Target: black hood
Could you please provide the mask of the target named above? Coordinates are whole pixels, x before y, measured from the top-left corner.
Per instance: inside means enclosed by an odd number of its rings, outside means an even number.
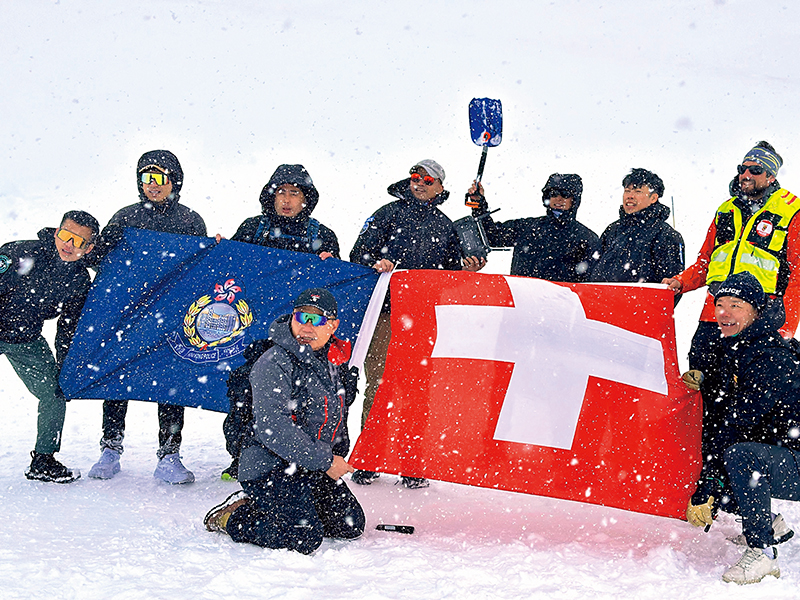
[[[272,217],[279,217],[275,211],[275,190],[283,184],[292,184],[301,189],[305,197],[305,206],[297,218],[309,217],[317,205],[319,198],[319,194],[307,170],[301,165],[282,164],[275,171],[268,182],[261,191],[259,200],[261,204],[263,213]]]
[[[150,202],[143,192],[143,188],[140,176],[140,171],[146,167],[151,165],[155,165],[165,170],[172,184],[172,192],[167,200],[165,204],[170,205],[177,203],[180,197],[180,193],[184,179],[184,174],[181,166],[176,156],[171,152],[167,150],[153,150],[145,153],[141,156],[137,164],[136,173],[137,186],[139,193],[140,200],[143,202]]]
[[[427,203],[423,203],[416,198],[411,191],[410,186],[410,177],[392,184],[387,188],[387,192],[392,196],[397,198],[402,201],[409,202],[416,202],[430,206],[438,206],[445,202],[449,197],[449,191],[444,190],[439,194]]]
[[[570,209],[563,211],[559,220],[565,221],[574,220],[581,201],[583,186],[581,177],[576,174],[565,174],[553,173],[548,179],[545,185],[542,189],[542,201],[543,205],[546,209],[548,215],[555,217],[549,203],[549,195],[552,190],[557,190],[568,193],[573,199],[572,205]]]

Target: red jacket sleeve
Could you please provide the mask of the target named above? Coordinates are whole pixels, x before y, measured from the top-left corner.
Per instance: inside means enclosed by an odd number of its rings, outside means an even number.
[[[681,283],[681,293],[685,293],[697,289],[706,285],[707,274],[711,256],[715,247],[716,233],[716,224],[713,220],[697,258],[696,262],[674,277]]]
[[[797,329],[800,318],[800,217],[796,216],[789,225],[786,242],[787,258],[788,266],[790,271],[788,283],[783,298],[786,315],[786,322],[780,330],[781,334],[787,338],[793,337]]]

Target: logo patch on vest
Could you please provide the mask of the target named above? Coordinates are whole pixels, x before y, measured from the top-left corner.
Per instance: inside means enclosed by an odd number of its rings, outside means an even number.
[[[11,260],[9,256],[5,255],[0,255],[0,274],[5,273],[11,265]]]
[[[774,228],[773,224],[770,220],[764,219],[758,223],[755,229],[758,235],[762,237],[768,237],[772,233]]]

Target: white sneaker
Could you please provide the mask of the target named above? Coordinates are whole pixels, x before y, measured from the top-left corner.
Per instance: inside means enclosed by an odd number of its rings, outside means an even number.
[[[742,556],[737,563],[729,568],[723,575],[722,580],[726,582],[732,582],[741,585],[755,583],[759,582],[767,576],[771,575],[777,578],[781,576],[777,556],[777,550],[772,547],[773,558],[769,558],[761,548],[747,548]]]
[[[790,528],[781,514],[777,514],[772,522],[773,536],[777,544],[779,544],[787,541],[793,537],[794,531]],[[747,542],[743,533],[727,538],[727,540],[737,545],[743,546],[747,546]]]
[[[195,477],[193,473],[186,468],[181,462],[178,453],[174,453],[165,456],[160,460],[154,472],[154,477],[170,484],[180,484],[191,483],[195,481]]]
[[[120,453],[110,448],[105,448],[102,453],[100,459],[91,468],[87,477],[99,479],[110,479],[121,470],[120,461]]]

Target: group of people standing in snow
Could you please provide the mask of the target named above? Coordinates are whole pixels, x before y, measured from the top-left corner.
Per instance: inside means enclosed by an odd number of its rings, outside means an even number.
[[[575,174],[551,174],[541,192],[546,216],[499,222],[492,220],[482,184],[474,183],[466,193],[467,203],[481,220],[491,247],[514,247],[511,274],[562,282],[665,283],[677,295],[708,285],[708,298],[690,353],[690,370],[683,379],[700,390],[704,401],[703,472],[686,512],[690,523],[709,526],[718,509],[742,514],[745,555],[723,577],[742,584],[778,574],[776,546],[793,534],[780,515],[770,514],[770,497],[800,500],[800,418],[798,358],[791,339],[800,318],[797,198],[779,185],[776,178],[783,160],[768,143],[760,142],[746,154],[731,185],[731,196],[718,210],[696,263],[685,269],[683,238],[666,222],[671,210],[660,202],[665,186],[657,174],[637,167],[624,177],[619,217],[599,237],[576,218],[583,191],[582,178]],[[222,478],[239,480],[244,488],[210,511],[205,520],[208,530],[225,532],[238,541],[310,553],[326,536],[354,538],[364,530],[364,513],[341,477],[349,472],[353,483],[369,486],[380,474],[355,470],[344,460],[350,450],[346,414],[356,395],[357,373],[349,367],[349,344],[336,338],[338,305],[330,291],[314,288],[297,297],[293,312],[272,323],[269,339],[255,342],[245,355],[246,363],[228,380],[231,409],[223,427],[232,461]],[[0,349],[39,402],[39,432],[27,478],[69,483],[81,475],[57,461],[66,402],[58,386],[58,370],[66,354],[91,282],[88,267],[97,270],[126,227],[203,237],[208,234],[202,217],[179,202],[184,173],[176,156],[165,149],[144,153],[135,167],[139,201],[118,211],[101,231],[94,217],[80,210],[66,213],[57,229],[42,229],[38,241],[15,241],[0,247]],[[453,223],[438,207],[448,199],[443,166],[428,158],[412,166],[407,176],[387,188],[392,200],[367,218],[348,259],[383,273],[395,269],[482,270],[487,259],[464,255]],[[340,259],[337,235],[311,216],[320,195],[304,166],[283,164],[278,167],[260,194],[261,213],[242,222],[232,240]],[[171,484],[191,483],[195,477],[179,456],[185,408],[165,402],[158,405],[159,424],[156,477]],[[127,401],[105,400],[100,456],[88,476],[108,480],[121,470]],[[365,362],[364,425],[383,374],[391,332],[388,300],[379,319]],[[44,320],[59,317],[55,359],[41,334]],[[427,487],[425,478],[402,477],[401,482],[408,488]],[[341,399],[335,408],[328,399]]]

